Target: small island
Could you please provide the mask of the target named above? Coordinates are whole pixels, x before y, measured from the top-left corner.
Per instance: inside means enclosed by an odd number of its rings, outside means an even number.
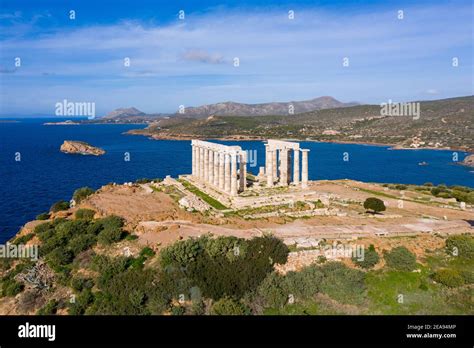
[[[466,156],[461,164],[466,165],[464,166],[474,167],[474,154],[472,154],[467,156]]]
[[[98,156],[105,154],[104,150],[100,148],[92,146],[86,142],[66,140],[60,147],[60,151],[64,153],[71,154],[91,155]]]

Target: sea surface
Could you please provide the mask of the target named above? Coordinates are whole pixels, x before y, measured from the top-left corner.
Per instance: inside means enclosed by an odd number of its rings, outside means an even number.
[[[191,152],[190,141],[152,140],[142,136],[123,135],[128,130],[144,127],[140,125],[90,125],[68,126],[44,126],[43,122],[62,121],[56,119],[19,119],[15,122],[0,122],[0,243],[4,243],[16,233],[23,224],[35,218],[39,213],[46,212],[53,203],[59,200],[69,200],[76,188],[87,186],[96,189],[110,182],[122,183],[142,178],[160,178],[170,175],[174,177],[191,171]],[[425,183],[474,186],[474,169],[456,164],[453,160],[453,151],[423,150],[392,150],[388,147],[346,144],[302,142],[301,147],[309,149],[309,178],[314,180],[323,179],[341,179],[346,178],[369,182],[419,184]],[[80,140],[105,149],[107,154],[99,157],[63,154],[58,150],[64,140]],[[239,145],[249,152],[249,171],[257,175],[259,166],[264,166],[264,144],[259,141],[233,142],[225,142],[230,145]],[[461,162],[467,154],[458,151],[458,158]],[[427,166],[420,166],[419,162],[428,162]]]

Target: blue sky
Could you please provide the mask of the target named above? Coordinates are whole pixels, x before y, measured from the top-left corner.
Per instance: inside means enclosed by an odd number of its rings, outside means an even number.
[[[473,94],[473,9],[470,1],[271,1],[159,1],[118,1],[0,0],[0,115],[54,114],[55,104],[60,101],[95,102],[98,116],[118,107],[134,106],[146,112],[175,112],[179,105],[192,106],[227,101],[252,103],[310,99],[327,94],[345,102],[380,103],[390,100],[399,101],[437,99]],[[69,10],[75,10],[76,20],[69,19]],[[15,67],[15,57],[21,58],[21,67]],[[185,20],[178,18],[179,10],[185,11]],[[234,67],[234,57],[240,58],[240,66]],[[453,68],[452,61],[456,56],[460,64]],[[130,58],[130,66],[124,66],[124,58]],[[349,58],[349,66],[343,66],[344,57]],[[397,19],[399,9],[403,11],[403,19]],[[287,18],[290,10],[294,11],[294,19]]]

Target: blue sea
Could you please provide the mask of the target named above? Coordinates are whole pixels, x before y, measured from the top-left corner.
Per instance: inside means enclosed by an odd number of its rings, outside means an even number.
[[[59,200],[69,200],[77,187],[89,186],[95,189],[110,182],[122,183],[142,178],[156,178],[170,175],[175,177],[191,171],[191,152],[190,141],[152,140],[142,136],[123,135],[128,130],[143,127],[139,125],[90,125],[68,126],[43,126],[44,122],[61,121],[56,119],[20,119],[15,123],[0,122],[0,243],[4,242],[13,236],[23,224],[33,219],[37,214],[47,211],[52,204]],[[391,150],[385,146],[376,146],[328,143],[303,142],[302,147],[309,149],[309,177],[314,180],[346,178],[370,182],[420,184],[427,182],[438,184],[474,186],[474,169],[455,164],[453,160],[453,151],[421,150]],[[99,157],[63,154],[58,149],[64,140],[80,140],[105,149],[107,154]],[[247,169],[257,175],[259,166],[264,166],[264,147],[261,141],[243,142],[225,142],[230,145],[239,145],[250,152],[251,160],[256,159],[254,165]],[[468,154],[459,152],[460,162]],[[419,162],[428,162],[428,166],[418,166]],[[126,162],[126,152],[131,160]]]

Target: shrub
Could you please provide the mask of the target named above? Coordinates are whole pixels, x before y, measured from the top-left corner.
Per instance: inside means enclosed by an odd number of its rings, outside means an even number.
[[[222,298],[213,304],[211,308],[211,315],[250,315],[250,310],[245,306],[241,303],[234,300],[230,298]]]
[[[81,187],[83,188],[76,189],[73,195],[73,198],[76,204],[80,203],[81,201],[87,197],[95,192],[94,190],[88,187]]]
[[[73,238],[69,241],[68,246],[75,256],[76,255],[94,245],[95,244],[97,239],[95,235],[89,234],[85,234],[83,235],[79,235]]]
[[[171,310],[171,314],[174,316],[180,316],[185,314],[185,307],[178,305],[176,306],[172,306]]]
[[[433,183],[429,182],[427,182],[423,184],[423,186],[432,187],[433,185]]]
[[[354,256],[353,255],[352,261],[358,266],[365,269],[369,269],[373,267],[379,262],[380,258],[373,245],[372,244],[368,247],[370,248],[365,248],[364,251],[363,259],[359,261],[358,257]]]
[[[98,235],[98,239],[99,243],[104,244],[111,244],[120,240],[125,236],[122,229],[123,225],[123,219],[117,216],[109,216],[100,220],[99,219],[102,229]]]
[[[284,306],[287,302],[289,298],[288,290],[284,281],[284,276],[281,276],[274,272],[272,272],[263,280],[259,286],[256,291],[257,295],[261,297],[264,303],[265,307],[280,308]]]
[[[46,260],[49,266],[55,270],[59,270],[61,265],[62,266],[66,265],[70,263],[71,263],[74,256],[72,252],[70,250],[60,247],[58,247],[46,255]]]
[[[446,249],[447,253],[453,256],[457,256],[463,258],[469,259],[470,258],[474,258],[474,237],[467,235],[456,235],[446,238]]]
[[[373,213],[381,212],[386,210],[386,208],[383,201],[377,198],[373,197],[370,197],[365,200],[364,205],[363,205],[366,210],[372,210]]]
[[[402,246],[394,248],[390,251],[384,251],[384,258],[386,262],[388,267],[403,271],[413,271],[416,267],[416,256],[412,253],[406,248]]]
[[[92,220],[94,218],[95,212],[94,210],[82,208],[83,209],[78,209],[75,214],[75,217],[78,219]]]
[[[59,304],[57,300],[53,299],[52,299],[44,306],[38,310],[36,314],[39,315],[52,315],[56,314],[58,307]]]
[[[29,233],[22,236],[16,238],[13,243],[14,244],[18,245],[19,244],[25,244],[34,237],[34,233]]]
[[[320,291],[328,295],[332,298],[343,303],[353,303],[360,304],[363,300],[366,288],[365,281],[365,273],[359,270],[350,268],[340,262],[330,262],[318,267],[323,274],[323,277],[320,284]]]
[[[63,201],[65,200],[61,200],[55,203],[51,206],[50,211],[55,212],[66,210],[70,208],[69,202]]]
[[[457,271],[449,269],[440,269],[434,273],[433,278],[435,281],[449,287],[456,287],[460,286],[464,284],[464,280],[462,276]]]
[[[50,218],[50,214],[48,213],[42,213],[36,216],[36,220],[48,220]]]
[[[1,295],[4,296],[12,297],[23,291],[24,286],[23,285],[12,278],[8,278],[1,281]]]
[[[120,240],[121,240],[123,232],[122,229],[104,229],[99,233],[98,238],[99,243],[107,245],[111,244]]]
[[[71,286],[75,291],[80,292],[84,290],[85,289],[92,289],[93,285],[94,287],[94,283],[93,279],[80,277],[75,277],[71,279]]]
[[[94,296],[91,291],[90,289],[87,289],[83,291],[77,296],[76,296],[74,301],[75,302],[69,303],[69,307],[68,314],[71,315],[80,315],[84,314],[88,307],[88,306],[94,302]]]

